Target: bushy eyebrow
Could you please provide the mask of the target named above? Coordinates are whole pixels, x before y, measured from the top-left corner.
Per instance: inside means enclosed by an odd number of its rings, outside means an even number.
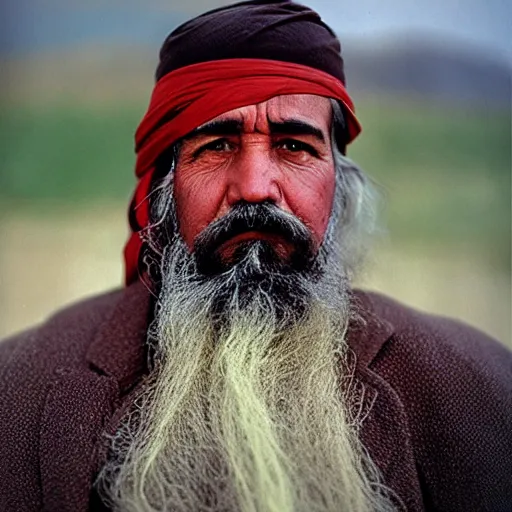
[[[312,136],[321,142],[325,144],[325,139],[324,135],[320,129],[306,122],[295,119],[288,119],[278,122],[268,120],[270,133],[274,135],[307,135]],[[219,136],[240,135],[243,130],[243,122],[239,120],[229,119],[221,120],[209,122],[193,130],[182,139],[186,140],[202,136]]]
[[[268,120],[270,131],[272,134],[281,135],[311,135],[323,143],[325,143],[325,137],[320,129],[306,122],[295,119],[288,119],[280,122],[276,122]]]
[[[185,140],[202,136],[209,136],[213,135],[216,136],[237,135],[241,134],[243,127],[242,121],[238,120],[227,119],[227,120],[212,121],[204,124],[193,130],[182,138]]]

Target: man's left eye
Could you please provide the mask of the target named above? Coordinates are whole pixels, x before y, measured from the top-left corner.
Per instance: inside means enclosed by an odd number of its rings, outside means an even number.
[[[292,139],[287,139],[279,141],[277,145],[282,149],[289,151],[293,153],[296,153],[304,151],[312,155],[316,155],[317,151],[313,147],[308,144],[298,140]]]

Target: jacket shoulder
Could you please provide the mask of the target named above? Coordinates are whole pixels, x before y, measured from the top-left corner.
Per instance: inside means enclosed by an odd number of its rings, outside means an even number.
[[[75,365],[84,359],[84,355],[98,328],[113,310],[122,293],[119,289],[104,294],[85,299],[56,312],[43,323],[37,326],[10,337],[0,343],[0,367],[2,371],[19,369],[33,366],[48,370],[60,364]]]
[[[73,368],[79,371],[87,371],[88,365],[86,358],[87,349],[93,340],[98,329],[112,311],[120,296],[120,291],[115,291],[78,302],[54,314],[45,323],[0,342],[0,424],[11,419],[29,415],[35,416],[39,415],[49,388],[59,378],[59,374]]]
[[[404,305],[393,299],[374,292],[364,292],[372,314],[393,326],[393,335],[378,351],[373,365],[378,365],[392,353],[396,355],[402,354],[412,363],[419,362],[423,368],[428,368],[435,374],[437,370],[446,370],[446,365],[454,361],[476,370],[487,372],[510,382],[512,375],[512,352],[501,343],[479,330],[465,323],[449,318],[419,311]]]
[[[414,451],[427,507],[438,510],[504,510],[512,501],[512,369],[512,353],[505,346],[483,333],[461,322],[416,311],[382,295],[366,293],[373,313],[391,323],[395,332],[383,345],[370,365],[370,369],[382,378],[397,394],[406,412]]]

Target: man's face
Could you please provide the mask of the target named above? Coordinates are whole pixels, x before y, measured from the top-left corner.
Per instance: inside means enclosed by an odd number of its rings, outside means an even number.
[[[330,101],[326,98],[312,95],[288,95],[275,97],[265,102],[236,109],[225,113],[197,129],[183,140],[176,169],[174,189],[181,235],[191,251],[197,236],[212,222],[223,217],[237,203],[253,203],[270,202],[301,220],[309,229],[316,248],[321,244],[330,216],[335,186],[335,175],[330,136],[332,114]],[[281,256],[286,257],[293,249],[283,240],[271,234],[249,229],[227,242],[220,251],[233,251],[239,243],[261,239],[268,241]]]

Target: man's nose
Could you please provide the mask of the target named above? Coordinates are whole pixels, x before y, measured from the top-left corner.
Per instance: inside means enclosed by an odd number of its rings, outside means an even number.
[[[272,158],[267,149],[263,148],[252,148],[244,150],[237,160],[232,165],[229,172],[227,191],[227,201],[230,207],[241,201],[245,201],[255,203],[266,201],[270,201],[278,205],[281,202],[282,196],[280,185],[280,173],[278,163]]]

